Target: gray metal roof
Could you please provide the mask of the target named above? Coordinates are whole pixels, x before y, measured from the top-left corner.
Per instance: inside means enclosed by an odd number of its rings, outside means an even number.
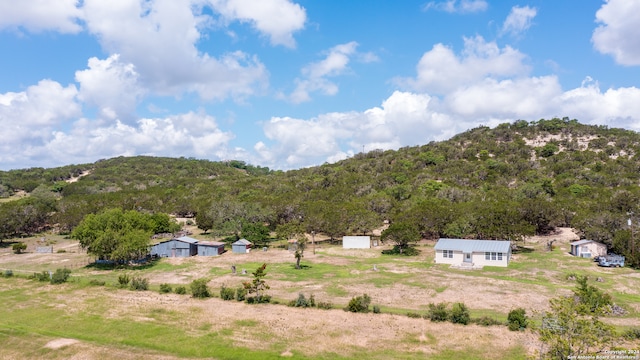
[[[595,242],[592,240],[588,240],[585,239],[576,241],[570,243],[570,245],[580,245]]]
[[[174,239],[177,240],[188,243],[194,244],[198,243],[198,240],[187,236],[184,236]]]
[[[211,246],[224,246],[225,244],[224,242],[210,241],[200,241],[199,240],[198,245]]]
[[[496,240],[478,240],[456,239],[445,239],[441,238],[435,246],[435,250],[447,250],[462,251],[463,253],[482,252],[496,252],[509,253],[511,244],[510,241]]]
[[[249,241],[243,238],[233,243],[232,245],[250,245],[253,244]]]

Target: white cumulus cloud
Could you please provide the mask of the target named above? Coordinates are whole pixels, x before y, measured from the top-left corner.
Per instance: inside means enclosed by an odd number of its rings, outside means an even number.
[[[149,92],[161,95],[179,95],[185,92],[195,92],[202,98],[208,100],[232,97],[241,98],[255,93],[263,87],[267,79],[267,73],[263,64],[255,57],[239,51],[223,54],[217,57],[199,51],[195,44],[202,38],[201,31],[206,28],[209,20],[207,16],[202,14],[202,7],[196,7],[191,0],[158,0],[151,2],[144,2],[128,0],[114,0],[106,2],[101,0],[85,0],[83,8],[87,27],[91,33],[98,37],[103,47],[112,54],[119,54],[121,62],[133,64],[139,76],[139,82],[147,88]]]
[[[609,0],[596,12],[596,20],[599,25],[594,31],[592,37],[592,41],[596,50],[604,54],[612,55],[616,62],[623,65],[635,66],[640,65],[640,27],[637,26],[640,22],[640,2],[636,1],[620,0]]]
[[[250,23],[252,27],[261,33],[269,37],[271,44],[276,45],[282,45],[288,47],[295,47],[295,41],[292,34],[304,28],[306,20],[306,12],[304,8],[288,0],[208,0],[212,7],[223,16],[224,20],[228,22],[237,21]]]
[[[472,38],[464,38],[465,47],[461,57],[454,53],[453,49],[442,44],[437,44],[429,51],[424,54],[417,65],[417,78],[396,78],[396,83],[409,88],[439,94],[447,93],[467,84],[473,83],[488,77],[506,77],[520,75],[525,75],[530,71],[530,67],[524,63],[526,55],[508,46],[501,48],[494,42],[487,42],[480,35]]]
[[[144,94],[144,90],[139,86],[138,81],[139,75],[136,71],[134,65],[129,63],[123,63],[119,61],[119,55],[115,54],[104,60],[101,60],[94,57],[89,59],[88,64],[88,69],[77,71],[75,76],[80,85],[79,99],[85,103],[96,106],[100,111],[101,118],[132,118],[137,104]]]
[[[23,29],[31,32],[54,31],[65,33],[77,33],[83,30],[80,24],[82,17],[82,12],[78,7],[78,0],[27,0],[23,1],[7,0],[0,0],[0,29],[5,28],[20,30]]]

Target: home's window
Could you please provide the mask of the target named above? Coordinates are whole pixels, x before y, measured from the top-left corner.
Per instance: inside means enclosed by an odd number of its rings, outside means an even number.
[[[490,260],[490,252],[485,252],[485,260]]]
[[[501,261],[502,261],[502,259],[503,253],[499,252],[501,253],[498,253],[498,260]]]
[[[496,252],[492,252],[491,255],[492,256],[491,260],[496,260],[497,258],[497,254]]]
[[[453,251],[451,250],[443,250],[443,257],[446,258],[453,258]]]

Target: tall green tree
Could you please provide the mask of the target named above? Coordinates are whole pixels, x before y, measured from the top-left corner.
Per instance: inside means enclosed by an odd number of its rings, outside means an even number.
[[[381,236],[381,240],[384,242],[389,241],[393,242],[398,249],[400,253],[419,240],[420,236],[419,232],[416,226],[412,224],[408,223],[392,223],[389,227],[382,232]]]
[[[156,224],[152,216],[131,210],[126,212],[120,209],[116,208],[106,210],[100,213],[87,215],[71,233],[72,238],[79,240],[81,247],[86,249],[88,253],[100,259],[124,262],[140,258],[148,254],[151,236],[156,228]]]

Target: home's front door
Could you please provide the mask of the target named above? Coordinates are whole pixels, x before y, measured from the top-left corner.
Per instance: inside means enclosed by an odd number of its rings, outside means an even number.
[[[465,253],[464,256],[464,262],[469,262],[470,264],[471,260],[471,254],[469,253]]]

